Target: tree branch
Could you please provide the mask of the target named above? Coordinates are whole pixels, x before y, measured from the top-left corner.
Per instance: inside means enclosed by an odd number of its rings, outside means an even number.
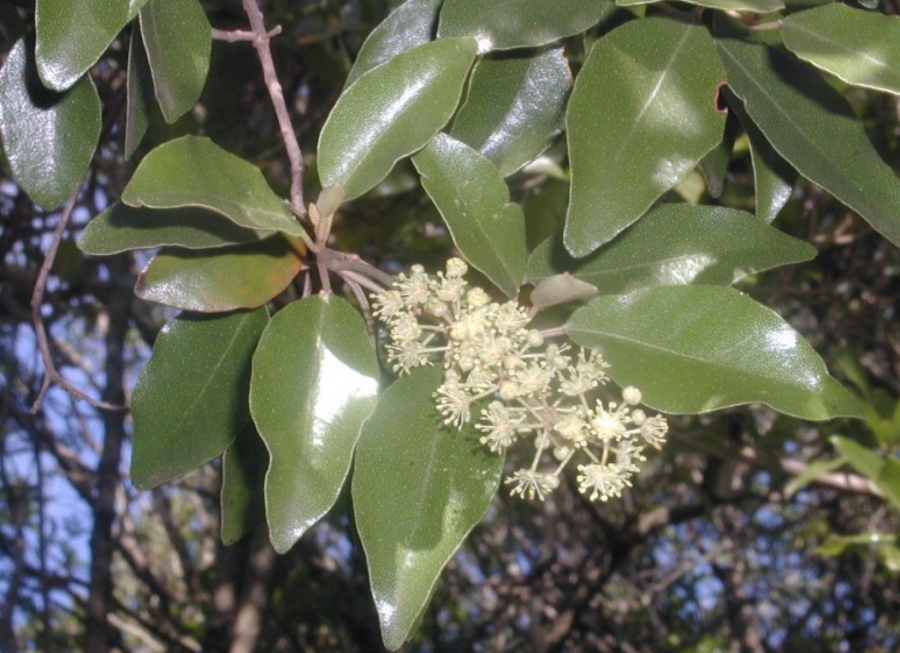
[[[291,173],[291,205],[295,216],[306,217],[306,211],[303,195],[303,183],[305,172],[305,165],[300,147],[292,126],[290,116],[284,99],[283,90],[277,76],[270,46],[270,38],[281,31],[277,29],[270,32],[266,31],[263,14],[255,0],[243,0],[243,6],[251,25],[252,33],[256,36],[252,41],[261,65],[265,82],[276,114],[282,138],[290,161]],[[234,40],[246,40],[241,37]]]
[[[40,410],[45,396],[51,385],[55,383],[77,398],[86,401],[98,409],[109,410],[123,410],[123,406],[95,399],[91,397],[64,379],[55,366],[42,316],[43,299],[50,273],[67,226],[75,207],[82,188],[90,173],[89,173],[76,189],[67,201],[61,214],[43,263],[40,269],[31,300],[32,318],[38,345],[45,370],[45,374],[40,391],[30,411],[35,414]]]

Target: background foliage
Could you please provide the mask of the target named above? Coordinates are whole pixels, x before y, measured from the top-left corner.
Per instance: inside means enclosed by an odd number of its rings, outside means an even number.
[[[408,376],[385,393],[362,433],[352,494],[343,484],[359,424],[372,411],[377,367],[346,275],[331,297],[305,299],[313,262],[284,198],[304,213],[295,152],[287,155],[253,44],[228,41],[224,31],[248,30],[248,15],[238,1],[151,0],[116,3],[70,2],[71,15],[48,2],[0,1],[5,60],[0,76],[2,303],[0,381],[3,385],[0,552],[0,647],[4,650],[376,650],[412,637],[421,650],[891,650],[897,646],[897,511],[900,507],[900,336],[897,329],[900,224],[897,19],[897,5],[809,7],[764,0],[669,6],[572,0],[556,13],[528,0],[511,12],[505,3],[412,0],[387,17],[393,3],[376,0],[264,3],[274,64],[307,163],[306,192],[339,182],[347,191],[329,245],[392,273],[418,262],[437,269],[455,247],[507,296],[565,269],[605,293],[570,319],[574,340],[603,346],[621,385],[639,381],[653,407],[690,414],[751,401],[773,406],[673,418],[670,442],[621,501],[592,505],[568,482],[540,505],[511,500],[502,491],[448,565],[425,612],[376,558],[396,544],[431,552],[437,571],[459,541],[433,543],[440,530],[383,527],[416,500],[393,496],[384,476],[403,478],[396,453],[427,434],[428,414],[397,410],[428,405],[433,372]],[[336,360],[356,371],[352,406],[332,429],[323,477],[310,484],[292,461],[306,451],[289,434],[312,432],[317,403],[279,395],[292,385],[327,388]],[[860,407],[803,344],[796,357],[759,361],[746,333],[747,361],[726,354],[741,324],[770,324],[755,335],[794,331],[749,298],[771,308],[807,338]],[[628,364],[647,353],[615,344],[636,333],[634,315],[621,315],[615,297],[627,294],[644,317],[637,340],[663,342],[682,318],[713,321],[648,369]],[[735,396],[697,404],[709,375],[677,362],[684,355],[710,358]],[[59,373],[34,413],[46,370],[32,325],[31,300]],[[422,90],[407,110],[416,126],[392,121],[364,130],[413,85]],[[455,437],[422,440],[461,469],[473,461]],[[681,288],[667,260],[716,254]],[[862,29],[891,65],[874,68],[854,36]],[[408,611],[406,627],[394,631],[371,599]],[[131,412],[99,410],[67,393],[61,381],[105,404],[130,404]],[[247,421],[250,413],[272,456],[263,509],[261,469],[270,458]],[[139,298],[195,312],[258,308],[217,318],[183,314]],[[364,434],[380,428],[398,439],[379,449]],[[491,497],[487,491],[466,520],[475,524]],[[92,33],[72,29],[85,14],[96,18]],[[317,492],[299,511],[290,492]],[[433,589],[427,576],[412,576],[424,598]],[[797,384],[800,369],[819,375],[816,384]],[[450,479],[437,489],[474,495]],[[255,349],[253,381],[241,365]],[[159,487],[226,450],[226,456]],[[855,414],[864,420],[800,421]],[[281,341],[300,333],[289,357]],[[488,45],[505,51],[476,57]]]

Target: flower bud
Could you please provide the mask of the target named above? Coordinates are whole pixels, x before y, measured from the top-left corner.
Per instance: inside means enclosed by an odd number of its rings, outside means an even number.
[[[642,398],[642,394],[639,389],[633,386],[629,386],[623,389],[622,396],[625,402],[630,405],[636,405],[640,403]]]

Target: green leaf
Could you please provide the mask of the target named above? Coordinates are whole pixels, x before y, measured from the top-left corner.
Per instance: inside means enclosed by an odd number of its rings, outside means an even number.
[[[686,178],[700,161],[722,138],[726,116],[716,109],[717,86],[725,78],[707,29],[664,18],[652,18],[628,22],[596,42],[577,78],[568,109],[567,128],[571,170],[570,202],[565,233],[565,246],[576,257],[585,256],[633,223],[664,193]]]
[[[143,139],[149,125],[149,115],[152,92],[152,78],[138,24],[133,26],[129,45],[126,96],[126,120],[124,142],[125,158],[130,159]]]
[[[569,189],[568,183],[555,179],[549,179],[542,184],[536,185],[522,201],[525,218],[528,250],[531,250],[552,235],[563,230],[567,209]]]
[[[730,163],[740,123],[733,113],[729,113],[726,119],[724,134],[722,139],[698,164],[698,168],[704,178],[709,195],[714,198],[719,198],[724,190],[725,176]]]
[[[206,137],[185,136],[155,148],[142,161],[124,191],[121,198],[124,203],[134,207],[173,208],[192,206],[209,209],[222,214],[238,225],[255,230],[274,230],[296,236],[303,234],[303,227],[293,219],[290,209],[271,189],[259,169],[250,163],[222,149]]]
[[[883,466],[880,473],[876,479],[877,486],[881,490],[896,509],[900,509],[900,461],[890,457],[883,459]]]
[[[620,236],[584,259],[575,260],[569,256],[558,237],[552,237],[537,247],[529,259],[526,278],[533,283],[567,270],[577,278],[595,285],[603,295],[622,294],[647,286],[696,284],[713,285],[731,285],[743,277],[776,267],[810,260],[816,256],[815,248],[763,223],[750,214],[729,208],[683,204],[663,204],[655,208]]]
[[[796,171],[776,152],[763,134],[747,114],[743,104],[727,86],[723,91],[729,107],[738,117],[748,137],[754,176],[756,211],[757,217],[767,223],[771,223],[789,200],[798,176]]]
[[[156,91],[156,96],[166,121],[172,123],[193,107],[201,95],[209,68],[212,41],[211,28],[205,12],[197,0],[150,0],[140,12],[140,25]]]
[[[78,241],[78,246],[83,252],[93,255],[109,255],[135,249],[153,248],[163,246],[176,246],[192,249],[214,248],[254,241],[269,234],[269,232],[254,232],[237,226],[217,213],[198,208],[160,209],[133,208],[117,202],[90,221]]]
[[[390,60],[395,56],[431,41],[442,0],[408,0],[397,8],[369,34],[362,46],[350,71],[344,86],[345,90],[359,77],[370,70]]]
[[[779,11],[785,8],[785,3],[781,0],[682,0],[685,2],[693,5],[726,11],[741,11],[765,14]],[[627,7],[648,4],[654,4],[662,0],[616,0],[617,6]]]
[[[870,143],[862,125],[845,99],[813,70],[795,58],[776,48],[734,40],[719,40],[718,47],[728,73],[728,83],[737,96],[744,101],[747,112],[775,149],[804,176],[822,187],[858,213],[883,235],[896,245],[900,245],[900,183],[891,168],[882,161]]]
[[[254,243],[208,251],[192,251],[175,248],[161,250],[138,276],[135,293],[143,299],[187,310],[202,312],[222,312],[242,308],[255,308],[263,305],[285,290],[302,268],[302,257],[285,237],[276,236]]]
[[[858,473],[873,481],[877,479],[883,467],[883,459],[875,452],[846,437],[836,435],[829,438],[832,444],[841,456],[847,460]]]
[[[874,532],[875,533],[861,533],[854,535],[843,536],[839,535],[832,535],[827,538],[825,542],[814,550],[815,554],[827,556],[836,556],[842,554],[850,545],[874,545],[879,546],[886,545],[890,545],[896,542],[896,536],[891,534]]]
[[[807,485],[815,481],[824,474],[831,472],[848,463],[847,459],[842,456],[830,460],[822,459],[812,461],[807,467],[805,471],[799,475],[788,484],[785,489],[785,496],[790,497]]]
[[[222,470],[222,486],[220,495],[221,511],[221,539],[226,546],[235,543],[265,521],[264,479],[269,462],[268,452],[252,421],[248,420],[247,425],[223,455]]]
[[[65,93],[50,92],[40,82],[35,66],[32,39],[20,39],[12,49],[0,73],[0,131],[6,156],[16,182],[34,201],[46,210],[55,209],[77,189],[89,167],[101,131],[101,106],[99,97],[90,76],[86,76]]]
[[[785,46],[799,57],[851,84],[900,95],[900,18],[876,12],[860,10],[838,3],[832,3],[821,7],[792,14],[784,19],[781,30]]]
[[[97,61],[115,37],[131,19],[128,0],[107,0],[100,2],[96,0],[37,0],[35,9],[37,69],[43,82],[51,89],[61,91],[68,89]]]
[[[130,21],[137,17],[140,11],[143,7],[149,0],[128,0],[128,20]]]
[[[511,297],[516,296],[524,274],[527,253],[525,239],[525,224],[521,207],[509,203],[509,190],[495,166],[475,150],[445,134],[437,134],[430,144],[413,158],[413,162],[422,177],[422,185],[439,210],[449,229],[456,245],[466,259]]]
[[[662,411],[674,413],[702,413],[739,404],[762,403],[784,413],[805,419],[823,420],[841,416],[859,416],[859,409],[852,395],[828,373],[823,362],[808,343],[778,315],[735,290],[717,286],[662,286],[643,289],[622,297],[602,296],[576,311],[568,322],[568,335],[579,345],[599,349],[611,366],[608,374],[621,386],[635,385],[642,391],[644,404]]]
[[[272,457],[265,485],[266,507],[271,542],[278,553],[286,553],[307,530],[333,506],[347,477],[361,425],[375,407],[378,391],[379,365],[362,316],[344,300],[333,296],[311,297],[291,304],[276,315],[264,333],[254,356],[250,396],[251,414]]]
[[[384,645],[394,651],[408,638],[425,608],[442,570],[474,526],[481,520],[498,488],[504,457],[493,455],[477,442],[477,433],[470,427],[461,432],[443,425],[431,396],[442,380],[443,370],[439,367],[418,369],[399,379],[383,393],[373,414],[364,425],[356,453],[352,489],[355,519],[367,560],[372,591],[379,617]]]
[[[438,37],[473,36],[478,40],[479,52],[537,46],[544,45],[583,32],[598,22],[607,4],[604,0],[556,0],[550,10],[545,0],[492,0],[488,3],[481,0],[445,0],[441,10]]]
[[[561,48],[538,53],[508,53],[482,59],[474,68],[465,101],[459,110],[450,133],[455,138],[477,150],[493,162],[504,176],[511,174],[542,153],[562,130],[566,103],[571,85],[571,71]]]
[[[322,186],[341,185],[346,189],[348,200],[359,196],[383,180],[397,161],[421,148],[443,127],[453,114],[459,101],[463,86],[476,53],[475,40],[463,38],[435,41],[415,48],[396,57],[362,76],[341,95],[322,129],[318,147],[318,166]]]
[[[900,548],[891,544],[886,544],[884,545],[880,545],[876,550],[883,563],[888,570],[894,573],[900,572]]]
[[[184,314],[169,322],[159,334],[150,359],[138,379],[132,398],[134,425],[131,480],[138,489],[147,489],[178,477],[224,452],[243,429],[249,417],[247,398],[249,390],[251,356],[268,319],[267,310],[260,310],[213,317]]]
[[[841,456],[846,459],[856,472],[867,478],[885,497],[895,508],[900,509],[900,461],[882,456],[875,451],[864,446],[848,438],[836,435],[830,437],[829,440]]]

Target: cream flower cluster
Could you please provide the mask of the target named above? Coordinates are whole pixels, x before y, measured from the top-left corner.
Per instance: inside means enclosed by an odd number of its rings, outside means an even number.
[[[630,484],[646,445],[659,449],[669,428],[662,416],[647,416],[638,406],[642,393],[632,386],[623,389],[621,400],[605,402],[596,397],[597,389],[607,382],[607,364],[598,352],[546,341],[545,332],[527,328],[530,321],[527,311],[513,301],[501,304],[492,301],[482,288],[468,288],[464,278],[468,265],[456,257],[448,261],[445,273],[429,276],[421,266],[413,266],[409,275],[401,274],[394,286],[375,297],[376,315],[390,327],[391,344],[386,346],[389,361],[401,375],[416,367],[443,360],[445,380],[435,393],[436,405],[447,424],[459,428],[472,421],[474,406],[487,402],[475,427],[483,434],[479,440],[493,452],[502,453],[520,439],[531,439],[536,451],[530,468],[517,470],[507,481],[514,496],[543,499],[559,485],[561,472],[577,454],[587,461],[577,465],[579,490],[593,500],[618,497]]]

